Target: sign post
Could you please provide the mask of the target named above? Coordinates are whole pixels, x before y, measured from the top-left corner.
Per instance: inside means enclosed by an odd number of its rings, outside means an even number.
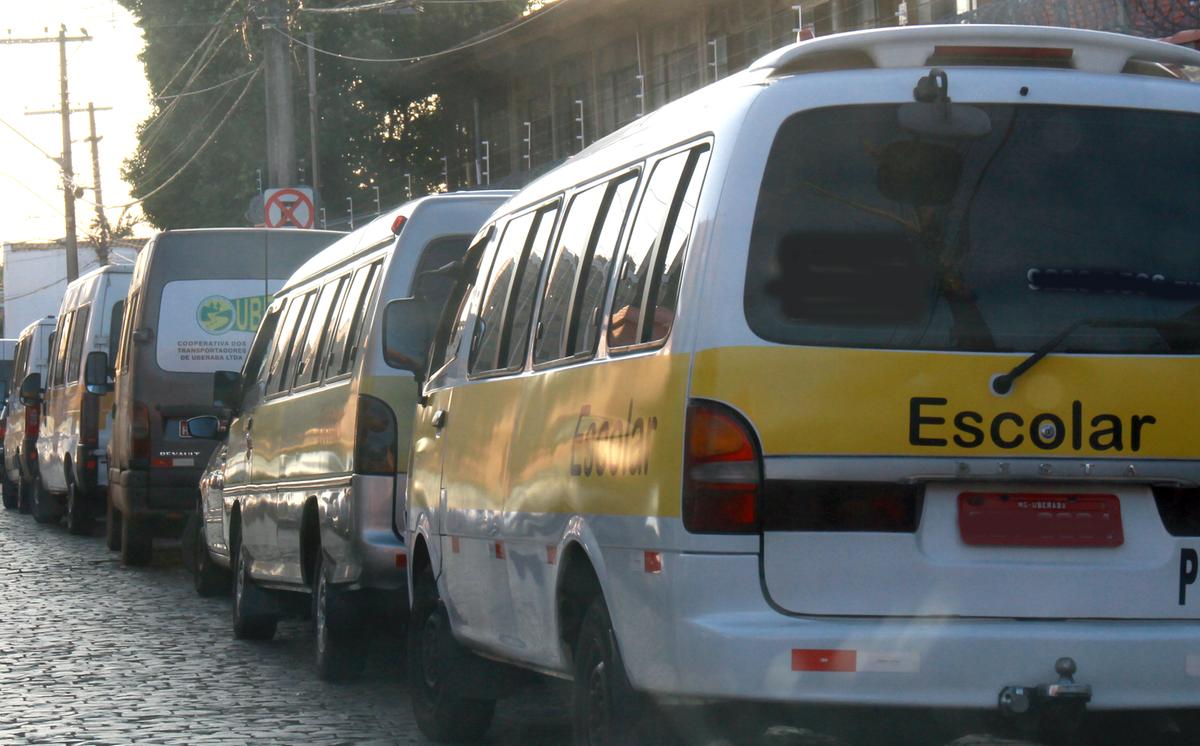
[[[267,228],[287,228],[310,229],[314,227],[315,214],[312,188],[277,188],[266,190],[264,200],[264,223]]]

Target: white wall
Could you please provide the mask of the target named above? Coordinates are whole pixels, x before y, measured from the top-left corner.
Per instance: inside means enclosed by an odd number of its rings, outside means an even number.
[[[16,337],[24,327],[44,316],[57,313],[67,286],[66,275],[65,250],[56,248],[14,250],[13,244],[5,243],[3,247],[4,306],[5,312],[3,328],[0,337]],[[93,247],[79,246],[78,253],[81,275],[99,266]],[[132,264],[136,257],[134,248],[114,247],[110,252],[110,262]]]

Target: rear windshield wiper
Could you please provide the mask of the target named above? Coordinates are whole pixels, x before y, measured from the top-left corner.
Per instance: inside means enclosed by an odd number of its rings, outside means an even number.
[[[1044,343],[1031,354],[1007,373],[996,376],[992,381],[991,386],[994,393],[1001,395],[1008,394],[1017,379],[1057,348],[1076,331],[1084,327],[1115,329],[1128,328],[1150,328],[1162,333],[1166,331],[1189,331],[1196,332],[1200,327],[1200,320],[1184,319],[1084,319],[1072,323],[1055,336]]]

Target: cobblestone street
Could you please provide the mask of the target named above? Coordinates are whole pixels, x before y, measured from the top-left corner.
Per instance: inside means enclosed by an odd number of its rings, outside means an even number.
[[[3,510],[0,514],[0,616],[4,632],[0,644],[0,743],[279,743],[426,743],[413,723],[402,666],[400,640],[382,638],[360,681],[336,685],[319,682],[314,671],[310,625],[302,621],[283,622],[273,643],[234,641],[230,629],[230,600],[198,598],[176,548],[165,546],[150,569],[125,569],[99,538],[70,536],[63,528],[39,526],[30,517]],[[489,741],[495,744],[558,744],[569,740],[568,714],[553,690],[550,697],[531,695],[500,703]]]

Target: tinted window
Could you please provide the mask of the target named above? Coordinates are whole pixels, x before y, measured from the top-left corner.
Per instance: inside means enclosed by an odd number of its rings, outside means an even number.
[[[75,313],[69,346],[69,355],[67,363],[67,383],[77,382],[79,378],[83,348],[90,316],[90,305],[83,305]]]
[[[340,278],[341,284],[339,294],[335,299],[331,312],[328,339],[323,346],[321,367],[323,378],[329,378],[337,375],[337,367],[344,351],[346,336],[352,314],[348,300],[352,294],[361,293],[361,283],[366,277],[360,278],[347,274]]]
[[[307,297],[294,297],[287,301],[287,306],[277,334],[273,342],[271,353],[271,361],[269,366],[267,392],[271,393],[279,391],[281,387],[280,382],[284,377],[286,362],[297,323]]]
[[[121,299],[113,305],[110,314],[110,325],[108,339],[108,343],[106,351],[108,355],[110,369],[114,367],[116,363],[123,327],[123,320],[126,303],[125,299]]]
[[[558,241],[540,311],[538,335],[534,347],[534,363],[550,362],[564,357],[573,299],[580,266],[593,244],[597,216],[606,198],[608,184],[598,184],[576,195],[571,200]]]
[[[469,248],[464,258],[464,267],[448,296],[433,337],[433,344],[430,353],[430,386],[437,385],[434,374],[444,369],[457,353],[470,311],[470,302],[475,280],[481,276],[486,276],[491,265],[483,263],[483,258],[487,255],[486,246],[494,235],[494,227],[489,227],[485,234]]]
[[[350,372],[358,356],[365,319],[368,313],[378,285],[381,260],[359,270],[358,275],[364,275],[360,293],[356,294],[351,290],[343,315],[347,310],[351,312],[346,337],[345,348],[338,371],[339,375]],[[356,274],[355,282],[359,279]]]
[[[278,390],[283,390],[289,388],[301,364],[301,352],[313,318],[317,295],[316,290],[306,293],[303,299],[303,306],[298,316],[288,353],[283,360],[279,374]]]
[[[73,311],[61,317],[56,330],[53,348],[53,356],[51,368],[52,372],[52,384],[57,386],[63,384],[65,379],[65,367],[71,326],[74,315]]]
[[[792,117],[781,127],[767,161],[752,231],[744,299],[747,321],[760,337],[788,344],[1009,352],[1033,350],[1077,321],[1098,319],[1171,320],[1170,324],[1146,328],[1082,326],[1063,340],[1057,352],[1192,354],[1200,351],[1200,336],[1190,327],[1200,300],[1200,272],[1195,259],[1200,222],[1200,180],[1187,176],[1200,170],[1199,118],[1194,114],[1134,110],[1026,105],[977,106],[991,119],[991,133],[975,139],[925,142],[900,127],[897,105],[874,105],[809,111]]]
[[[321,377],[321,366],[315,363],[320,359],[320,349],[329,335],[329,324],[334,302],[343,281],[339,279],[328,283],[321,289],[295,370],[295,386],[302,386],[319,381]]]
[[[708,156],[708,146],[704,145],[666,157],[655,165],[630,230],[630,239],[618,271],[608,333],[608,344],[613,348],[665,339],[670,328],[678,295],[678,281]],[[654,309],[648,314],[642,313],[645,308]]]
[[[526,249],[514,283],[514,290],[509,303],[509,314],[504,326],[504,338],[501,346],[505,351],[505,368],[514,369],[523,366],[525,361],[534,302],[544,259],[549,246],[558,212],[558,203],[537,213],[537,221]]]
[[[637,183],[637,171],[611,182],[602,212],[604,217],[597,237],[582,267],[573,312],[573,329],[568,342],[568,355],[593,354],[598,336],[601,309],[603,305],[613,258]]]
[[[505,311],[508,307],[508,302],[512,281],[522,257],[535,217],[534,212],[512,220],[505,229],[493,265],[491,276],[485,289],[472,349],[471,368],[472,372],[496,370],[498,366]]]
[[[243,365],[243,380],[247,383],[257,380],[266,373],[265,362],[279,322],[280,312],[277,308],[273,311],[269,310],[263,318]]]
[[[139,307],[140,297],[140,291],[135,291],[129,297],[126,307],[125,319],[122,323],[122,333],[119,353],[120,369],[123,371],[127,369],[130,355],[130,349],[132,345],[132,335]]]

